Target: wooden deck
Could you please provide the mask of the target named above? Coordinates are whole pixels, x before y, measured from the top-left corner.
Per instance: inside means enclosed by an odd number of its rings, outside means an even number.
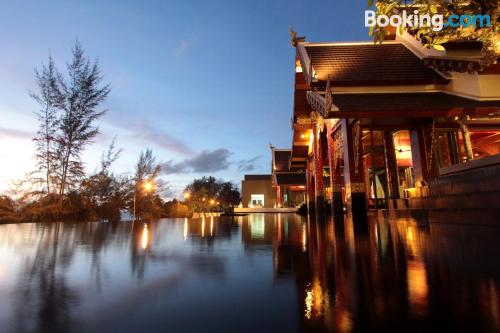
[[[237,213],[296,213],[298,210],[298,208],[234,208],[234,212]]]

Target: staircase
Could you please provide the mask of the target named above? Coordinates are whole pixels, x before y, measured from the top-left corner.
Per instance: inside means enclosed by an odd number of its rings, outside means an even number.
[[[404,215],[427,220],[428,222],[451,223],[482,225],[495,225],[500,227],[500,155],[496,155],[445,168],[440,170],[441,176],[430,182],[425,186],[408,192],[407,209],[382,214],[393,217]]]

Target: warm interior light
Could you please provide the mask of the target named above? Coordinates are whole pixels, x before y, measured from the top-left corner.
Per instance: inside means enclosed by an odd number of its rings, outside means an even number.
[[[308,154],[312,154],[313,152],[314,135],[312,134],[313,135],[309,135],[308,152]]]
[[[296,61],[295,67],[296,73],[302,73],[303,71],[300,60],[298,58]]]

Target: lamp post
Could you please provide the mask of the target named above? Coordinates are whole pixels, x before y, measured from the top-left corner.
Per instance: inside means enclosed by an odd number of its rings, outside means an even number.
[[[152,191],[154,188],[154,183],[151,179],[150,181],[145,181],[143,184],[144,190],[146,193]],[[136,218],[136,202],[137,190],[134,191],[133,204],[133,222],[135,222]]]

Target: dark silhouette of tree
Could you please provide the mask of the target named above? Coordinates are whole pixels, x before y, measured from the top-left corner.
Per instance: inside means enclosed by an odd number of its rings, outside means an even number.
[[[92,63],[85,53],[78,40],[72,51],[73,59],[67,66],[67,77],[63,76],[57,69],[51,56],[47,65],[42,65],[41,71],[35,70],[35,75],[38,87],[38,93],[29,93],[39,105],[40,109],[37,113],[39,124],[37,135],[34,139],[37,145],[36,157],[37,161],[36,173],[39,177],[34,180],[45,184],[47,194],[55,193],[59,194],[59,202],[61,210],[66,192],[75,188],[84,175],[83,164],[81,160],[82,153],[99,132],[98,128],[95,124],[96,120],[104,114],[106,110],[100,110],[99,105],[104,102],[110,91],[110,84],[102,84],[102,75],[97,60]],[[42,180],[39,175],[43,175]]]
[[[127,188],[129,184],[129,178],[116,176],[111,171],[111,166],[119,157],[121,153],[121,149],[115,149],[115,140],[114,138],[107,151],[101,157],[100,169],[84,179],[81,186],[83,194],[88,197],[98,219],[105,220],[116,221],[120,219],[120,210],[126,207]]]
[[[236,186],[230,182],[225,182],[220,184],[220,188],[218,194],[218,200],[223,206],[228,207],[226,206],[232,207],[236,206],[240,203],[241,199],[240,193]]]
[[[99,132],[98,128],[94,124],[97,119],[104,114],[106,110],[98,110],[99,105],[104,101],[110,92],[109,84],[101,85],[102,79],[101,71],[96,60],[92,65],[89,59],[85,56],[84,51],[78,41],[73,48],[73,61],[67,65],[68,75],[68,82],[59,76],[58,83],[64,98],[58,106],[62,113],[58,123],[59,130],[56,138],[60,176],[59,192],[61,206],[67,189],[72,187],[83,176],[83,165],[81,161],[81,154]]]
[[[38,88],[38,93],[30,92],[30,96],[39,104],[40,108],[35,114],[37,115],[39,126],[36,137],[33,139],[36,143],[36,173],[39,177],[34,179],[38,183],[45,184],[45,188],[46,193],[50,194],[52,189],[51,186],[54,181],[56,156],[55,149],[55,141],[58,123],[58,108],[64,98],[59,88],[58,80],[60,80],[60,74],[55,67],[53,59],[50,55],[46,66],[44,63],[40,71],[35,68],[35,75]]]
[[[161,171],[161,166],[156,160],[151,149],[147,149],[145,152],[141,152],[138,162],[137,162],[135,175],[133,183],[132,196],[129,206],[133,214],[135,205],[135,212],[137,218],[144,219],[148,219],[160,217],[162,214],[162,207],[163,203],[160,197],[161,193],[165,190],[165,185],[158,177]]]
[[[237,188],[232,183],[221,181],[211,176],[209,177],[203,177],[200,179],[196,179],[190,184],[186,186],[185,193],[189,194],[187,202],[193,212],[204,212],[221,207],[231,207],[240,203],[240,194]]]
[[[13,222],[15,222],[19,221],[18,215],[16,211],[16,206],[14,200],[7,196],[3,195],[1,196],[0,197],[0,223]]]

